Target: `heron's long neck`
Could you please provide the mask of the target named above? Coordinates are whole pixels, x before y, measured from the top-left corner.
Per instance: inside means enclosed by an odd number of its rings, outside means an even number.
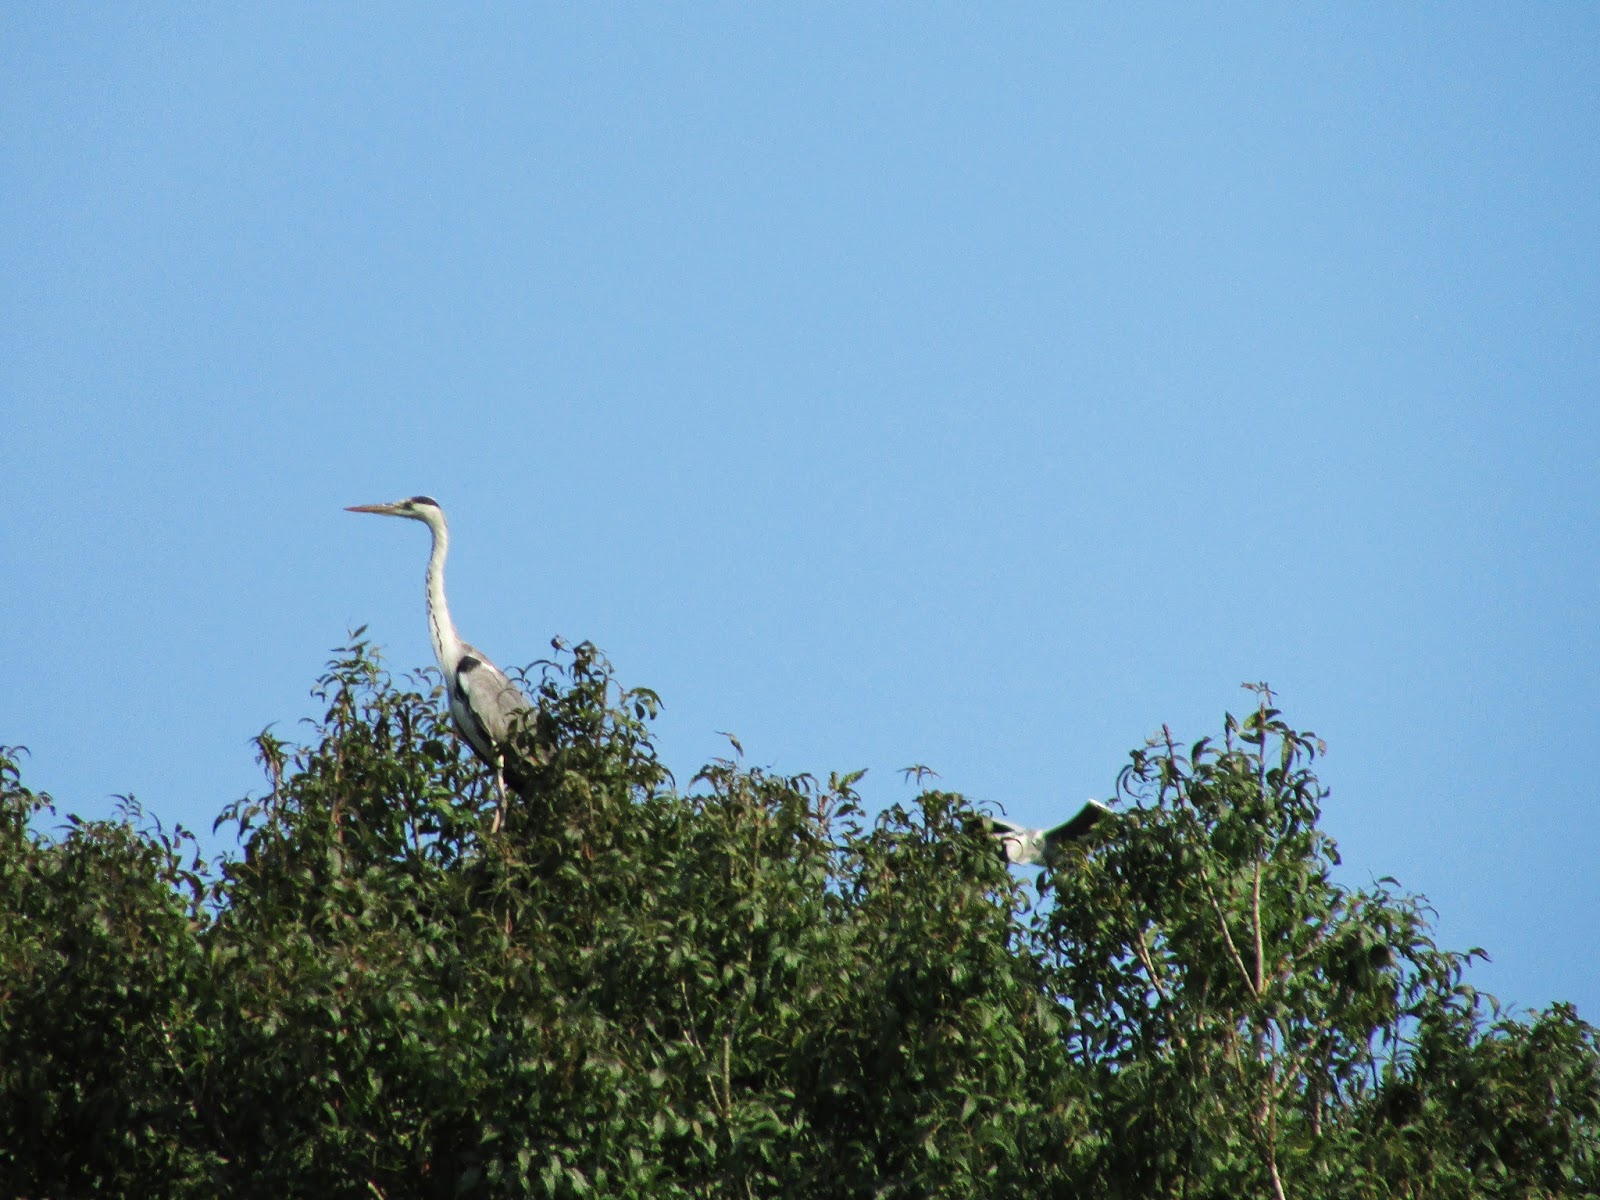
[[[442,520],[437,523],[429,522],[432,535],[432,548],[427,571],[427,607],[431,637],[437,660],[442,670],[448,677],[461,657],[462,645],[450,616],[445,594],[443,574],[448,547],[448,531]]]

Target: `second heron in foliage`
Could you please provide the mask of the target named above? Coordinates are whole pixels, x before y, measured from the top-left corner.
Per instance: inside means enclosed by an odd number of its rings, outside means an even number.
[[[507,765],[513,738],[534,711],[524,694],[480,651],[461,639],[449,615],[442,575],[449,541],[446,519],[437,501],[427,496],[416,496],[393,503],[351,506],[346,511],[403,517],[425,523],[432,533],[432,547],[426,575],[427,610],[432,643],[448,695],[451,714],[458,731],[479,758],[495,771],[499,800],[492,828],[497,833],[505,817]]]

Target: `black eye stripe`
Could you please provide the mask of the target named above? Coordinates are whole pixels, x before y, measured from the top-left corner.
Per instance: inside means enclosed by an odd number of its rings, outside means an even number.
[[[440,507],[434,499],[428,496],[422,495],[411,497],[408,503],[415,505],[428,505],[436,508]]]

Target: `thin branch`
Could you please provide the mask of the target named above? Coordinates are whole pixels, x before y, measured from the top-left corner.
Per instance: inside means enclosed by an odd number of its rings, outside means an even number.
[[[1286,1200],[1286,1193],[1279,1173],[1276,1152],[1276,1134],[1275,1107],[1269,1106],[1268,1118],[1269,1128],[1267,1144],[1267,1162],[1276,1200]]]
[[[1253,915],[1256,971],[1255,978],[1255,993],[1258,998],[1264,992],[1264,961],[1263,934],[1261,912],[1261,888],[1262,866],[1261,860],[1257,858],[1254,865],[1252,892],[1252,909]]]
[[[1219,925],[1225,944],[1239,971],[1243,980],[1253,996],[1259,996],[1260,990],[1256,981],[1244,963],[1231,934],[1227,920],[1208,879],[1202,874],[1201,881],[1207,897],[1219,919]],[[1258,968],[1260,961],[1258,952]]]
[[[685,981],[679,978],[679,990],[684,1002],[683,1034],[691,1046],[695,1049],[701,1060],[703,1072],[713,1106],[720,1110],[720,1114],[726,1120],[728,1113],[719,1092],[712,1058],[697,1036],[692,1025],[692,1006]],[[724,1038],[724,1050],[726,1055],[727,1044]]]
[[[1136,923],[1134,931],[1136,940],[1135,949],[1137,955],[1158,994],[1164,1002],[1170,1001],[1170,995],[1161,977],[1157,972],[1144,935],[1144,928]]]

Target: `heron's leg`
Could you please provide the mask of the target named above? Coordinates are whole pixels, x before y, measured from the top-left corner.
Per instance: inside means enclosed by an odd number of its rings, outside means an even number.
[[[496,776],[496,781],[498,793],[498,801],[494,818],[492,823],[491,832],[497,834],[502,826],[506,810],[507,790],[505,782],[503,768],[497,767]]]

